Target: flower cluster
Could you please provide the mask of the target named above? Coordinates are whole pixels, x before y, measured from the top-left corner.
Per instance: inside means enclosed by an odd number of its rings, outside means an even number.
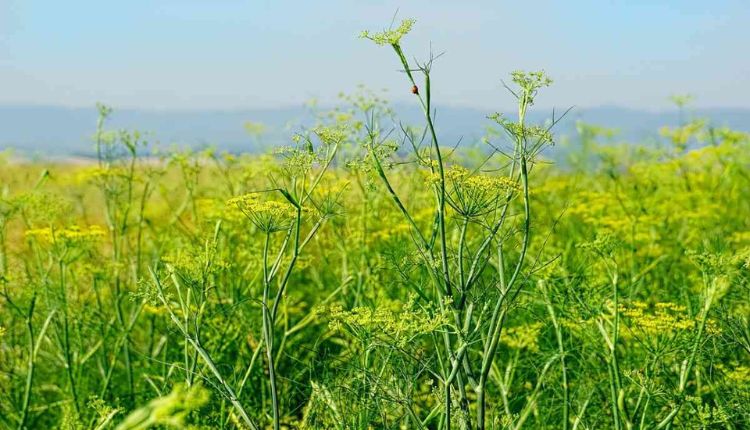
[[[700,120],[694,120],[682,126],[673,128],[669,127],[662,127],[660,130],[660,134],[666,138],[680,151],[684,151],[687,147],[691,139],[702,140],[705,126],[705,122]]]
[[[640,301],[635,301],[628,305],[621,304],[619,307],[620,312],[625,316],[629,318],[630,327],[650,336],[658,336],[669,335],[674,333],[691,329],[697,324],[692,318],[688,318],[684,314],[686,307],[669,302],[656,303],[650,312],[648,304]]]
[[[296,214],[296,210],[288,203],[273,201],[261,201],[257,194],[246,194],[228,200],[227,204],[238,209],[260,230],[267,233],[271,233],[288,229],[293,224]]]
[[[396,29],[390,29],[375,33],[371,33],[368,31],[363,31],[359,37],[371,40],[378,45],[399,45],[401,38],[410,32],[416,20],[412,19],[407,19],[402,21]]]
[[[553,135],[548,126],[530,125],[521,124],[515,121],[510,120],[506,118],[500,113],[495,113],[488,116],[488,119],[492,120],[503,127],[509,135],[515,138],[523,139],[530,142],[537,142],[541,144],[553,144]]]
[[[84,183],[91,182],[97,184],[103,183],[116,178],[126,177],[127,172],[124,168],[117,166],[94,166],[80,170],[76,175],[76,180],[80,183]]]
[[[511,72],[511,80],[518,85],[522,90],[526,91],[533,92],[541,88],[549,86],[553,83],[552,79],[547,76],[544,70],[528,72],[518,70]]]
[[[322,143],[326,145],[337,145],[343,143],[349,137],[349,133],[347,127],[343,126],[332,127],[317,127],[313,129],[313,133],[317,136]]]
[[[405,307],[398,312],[384,308],[356,307],[350,311],[345,311],[339,304],[329,309],[330,322],[329,327],[333,330],[341,330],[345,327],[357,334],[369,333],[374,335],[381,334],[402,345],[407,343],[416,336],[433,332],[445,324],[444,318],[430,314],[423,310],[412,310]]]
[[[191,250],[183,250],[162,257],[161,261],[165,263],[169,272],[179,272],[183,279],[200,280],[207,278],[211,274],[218,273],[229,268],[231,264],[217,256],[215,249],[209,248],[207,253],[205,249]]]
[[[445,172],[447,201],[456,212],[465,217],[471,217],[483,215],[495,209],[495,205],[500,198],[507,196],[508,192],[521,190],[518,183],[506,177],[498,176],[478,175],[470,173],[466,168],[459,166],[453,166]],[[429,176],[428,181],[437,185],[440,181],[439,174],[435,173]]]
[[[237,211],[226,211],[225,201],[220,199],[208,198],[199,198],[195,201],[198,214],[206,220],[213,221],[220,219],[225,221],[236,222],[240,221],[244,219],[242,214]]]
[[[106,235],[106,230],[100,226],[96,225],[86,227],[82,228],[77,226],[61,229],[55,229],[51,227],[43,228],[30,229],[25,232],[26,237],[32,237],[44,242],[51,243],[56,243],[60,242],[69,243],[81,243],[97,241]]]
[[[346,191],[349,185],[349,181],[345,180],[332,180],[330,181],[322,182],[313,190],[312,201],[313,204],[321,216],[330,216],[342,214],[344,211],[344,207],[342,201]]]
[[[738,386],[750,386],[750,366],[738,366],[726,373],[726,379],[734,384]]]
[[[539,350],[538,339],[539,335],[544,325],[540,322],[537,322],[528,324],[507,328],[501,339],[501,342],[510,348],[535,352]]]
[[[382,241],[386,241],[393,238],[402,238],[412,230],[409,224],[404,222],[400,222],[398,223],[390,224],[381,229],[372,232],[372,239]]]

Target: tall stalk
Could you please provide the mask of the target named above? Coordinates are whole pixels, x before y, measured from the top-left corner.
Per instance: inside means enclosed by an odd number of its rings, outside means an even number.
[[[58,259],[58,265],[60,280],[59,285],[62,303],[62,339],[61,344],[63,351],[63,356],[65,363],[65,367],[71,392],[73,403],[76,411],[80,416],[80,408],[75,375],[74,362],[71,349],[69,313],[65,278],[66,267],[62,257]]]
[[[521,133],[515,135],[514,158],[519,160],[520,172],[520,178],[522,186],[524,213],[522,232],[523,238],[519,257],[509,280],[505,284],[504,267],[504,262],[501,256],[499,265],[501,289],[500,296],[497,300],[490,323],[487,340],[485,344],[477,396],[478,396],[477,415],[478,429],[486,429],[485,417],[486,413],[486,383],[497,349],[506,312],[501,310],[508,297],[513,299],[520,289],[513,291],[525,259],[530,239],[531,227],[531,211],[530,207],[526,139],[524,132],[526,111],[532,100],[532,88],[525,88],[521,94],[519,101],[518,123]],[[505,214],[507,206],[503,210]],[[511,168],[515,167],[514,163]]]
[[[267,232],[265,236],[262,259],[263,263],[263,288],[262,305],[263,335],[268,365],[273,417],[273,425],[275,430],[279,430],[280,426],[279,410],[273,349],[273,339],[271,313],[269,309],[269,303],[270,285],[268,263],[268,255],[270,236],[270,232]]]
[[[374,162],[374,166],[388,193],[410,226],[418,249],[438,293],[437,306],[443,314],[452,315],[455,330],[442,330],[442,346],[436,346],[443,374],[444,394],[444,428],[451,429],[451,392],[455,389],[458,393],[463,419],[461,426],[465,429],[471,427],[469,399],[466,393],[467,383],[477,394],[477,427],[485,429],[486,390],[487,380],[495,357],[508,303],[515,299],[521,288],[521,274],[530,242],[531,230],[531,213],[529,193],[529,163],[549,135],[536,129],[527,134],[526,113],[538,89],[552,82],[541,72],[526,73],[514,72],[513,79],[520,87],[520,94],[512,93],[518,98],[518,121],[514,124],[498,121],[513,139],[514,149],[510,161],[510,173],[508,178],[519,183],[523,201],[523,221],[521,229],[522,238],[518,258],[512,266],[510,277],[506,282],[502,258],[498,268],[500,293],[494,305],[491,317],[483,337],[483,349],[479,354],[482,360],[477,379],[466,352],[469,332],[478,332],[485,323],[481,318],[473,322],[474,303],[467,304],[468,293],[479,280],[487,263],[486,251],[504,226],[515,191],[509,190],[505,199],[497,197],[491,201],[498,203],[493,212],[500,216],[487,230],[466,271],[464,262],[469,220],[468,214],[460,223],[456,264],[457,276],[451,273],[450,254],[447,235],[446,204],[448,197],[446,178],[446,163],[440,147],[434,123],[431,95],[431,68],[436,57],[432,56],[426,63],[411,67],[400,43],[402,37],[410,31],[414,20],[404,20],[399,27],[374,34],[365,31],[362,35],[380,45],[389,45],[395,53],[422,109],[430,142],[429,156],[423,156],[414,140],[410,139],[417,159],[428,166],[432,175],[437,178],[433,183],[436,200],[435,219],[429,241],[423,235],[385,175],[378,153],[375,138],[379,134],[368,127],[370,138],[368,151]],[[419,89],[414,75],[417,71],[424,76],[423,88]],[[436,258],[432,246],[436,239],[439,243],[439,253]],[[502,242],[498,248],[502,256]],[[440,349],[446,352],[441,358]]]
[[[563,389],[563,416],[562,429],[567,430],[569,427],[570,392],[568,380],[568,375],[566,361],[566,353],[563,339],[562,328],[557,317],[550,292],[544,281],[540,281],[539,285],[545,297],[545,304],[555,332],[555,338],[557,343],[560,362],[560,367]]]

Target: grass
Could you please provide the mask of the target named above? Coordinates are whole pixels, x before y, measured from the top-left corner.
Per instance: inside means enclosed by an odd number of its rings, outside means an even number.
[[[97,157],[90,165],[2,163],[0,209],[0,421],[2,428],[125,429],[160,428],[222,428],[613,429],[744,428],[750,425],[750,268],[749,135],[694,120],[663,130],[660,146],[600,144],[610,132],[580,123],[578,140],[564,150],[569,159],[557,165],[548,162],[558,116],[541,125],[525,121],[537,94],[553,82],[542,72],[513,72],[507,89],[519,108],[514,118],[489,114],[490,131],[481,150],[445,146],[436,130],[430,77],[434,57],[424,63],[409,61],[401,42],[414,23],[407,20],[395,29],[362,36],[391,49],[424,116],[424,124],[401,125],[383,100],[366,92],[345,99],[345,105],[291,138],[291,145],[264,156],[174,150],[149,159],[150,148],[138,132],[107,130],[111,109],[100,105],[94,138]]]

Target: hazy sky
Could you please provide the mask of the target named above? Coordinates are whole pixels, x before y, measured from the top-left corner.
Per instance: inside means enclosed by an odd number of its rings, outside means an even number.
[[[426,58],[431,42],[434,50],[446,54],[435,64],[434,81],[436,103],[497,109],[511,105],[499,82],[512,70],[544,68],[556,81],[539,99],[539,106],[579,106],[616,105],[638,108],[664,109],[668,95],[687,92],[696,96],[696,106],[750,107],[750,3],[746,0],[653,0],[461,1],[422,0],[380,1],[142,0],[112,1],[52,0],[0,0],[0,103],[44,104],[90,106],[99,99],[116,107],[175,108],[188,109],[288,106],[316,97],[323,103],[331,102],[340,91],[350,91],[361,83],[376,89],[387,88],[392,101],[409,98],[409,90],[391,50],[357,38],[360,30],[387,28],[396,9],[401,17],[417,18],[415,29],[403,43],[409,57]]]

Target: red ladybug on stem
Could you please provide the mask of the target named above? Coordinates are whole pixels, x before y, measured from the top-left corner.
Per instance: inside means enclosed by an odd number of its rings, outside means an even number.
[[[419,94],[419,90],[417,86],[415,85],[414,84],[411,90],[412,94],[418,95]]]

